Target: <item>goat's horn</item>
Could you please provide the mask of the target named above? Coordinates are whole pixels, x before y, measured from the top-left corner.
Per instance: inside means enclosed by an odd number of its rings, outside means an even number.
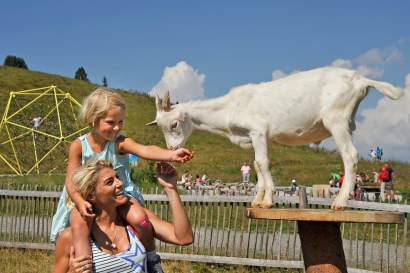
[[[157,121],[155,120],[153,121],[152,121],[148,123],[144,124],[147,126],[156,125],[157,123]]]
[[[170,95],[169,90],[165,93],[162,103],[162,107],[165,112],[169,112],[171,108],[170,99]]]
[[[163,107],[162,109],[162,101],[158,95],[156,93],[155,96],[155,101],[157,113],[158,111],[162,111]]]

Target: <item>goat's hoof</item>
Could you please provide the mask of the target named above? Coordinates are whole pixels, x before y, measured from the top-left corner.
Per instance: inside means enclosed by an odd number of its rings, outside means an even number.
[[[261,208],[265,209],[269,209],[273,207],[273,206],[272,202],[262,202],[260,206]]]
[[[251,204],[251,208],[258,208],[262,207],[262,202],[258,201],[253,201]]]
[[[331,205],[331,209],[334,210],[340,211],[341,210],[345,210],[347,206],[347,200],[345,200],[341,198],[336,197],[336,198]]]

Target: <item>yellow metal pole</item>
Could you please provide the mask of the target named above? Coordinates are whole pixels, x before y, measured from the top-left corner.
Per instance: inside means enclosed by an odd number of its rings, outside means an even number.
[[[17,140],[20,138],[24,137],[26,135],[32,133],[29,131],[24,133],[23,133],[17,136],[12,138],[12,139],[7,140],[1,143],[0,144],[0,145],[4,145],[12,141]]]
[[[56,90],[54,87],[53,91],[55,95],[55,100],[56,108],[57,112],[56,110],[58,120],[58,124],[60,133],[60,137],[63,137],[62,127],[61,122],[59,110],[59,105],[58,100],[56,94]]]
[[[9,163],[7,159],[0,153],[0,157],[13,171],[18,175],[22,175],[22,173],[21,173],[15,168],[10,164],[12,163]]]
[[[20,173],[22,173],[21,168],[17,155],[14,145],[13,141],[10,142],[10,143],[13,153],[18,169]],[[6,129],[6,132],[9,138],[10,140],[11,138],[10,133],[8,129],[8,128],[7,124],[4,128]]]
[[[69,138],[76,135],[77,134],[88,129],[89,129],[89,127],[85,127],[81,129],[76,131],[77,132],[71,133],[71,134],[66,136],[65,138]]]
[[[36,91],[49,89],[53,87],[53,85],[49,86],[38,88],[24,90],[14,91],[17,93],[22,94],[31,92]]]
[[[9,119],[11,118],[22,111],[29,106],[38,100],[42,97],[48,92],[52,89],[50,89],[46,91],[41,95],[31,101],[24,106],[20,109],[15,112],[11,115],[6,118]]]
[[[28,170],[26,174],[30,174],[31,171],[46,158],[60,143],[61,145],[61,140],[59,140],[45,155]]]
[[[16,93],[16,95],[21,96],[36,96],[41,95],[44,93]],[[55,94],[59,97],[63,97],[66,95],[62,94]],[[54,98],[54,94],[47,94],[49,93],[43,95],[46,96],[53,96]]]
[[[33,145],[35,160],[36,164],[37,174],[39,174],[38,159],[36,145],[35,137],[35,133],[33,131],[32,134]]]
[[[10,92],[9,98],[7,103],[6,106],[5,110],[3,114],[0,126],[0,130],[1,128],[7,120],[7,115],[11,102],[11,100],[13,96],[13,92]]]
[[[23,167],[19,160],[19,156],[25,156],[17,154],[16,145],[22,138],[31,133],[32,137],[35,160],[35,164],[26,172],[29,174],[35,169],[37,173],[40,173],[40,165],[51,153],[55,151],[59,144],[63,144],[70,143],[69,139],[79,134],[88,129],[88,127],[81,128],[75,113],[74,105],[78,107],[82,105],[77,100],[68,93],[53,85],[47,87],[37,88],[19,91],[11,91],[0,124],[0,130],[4,128],[7,134],[8,140],[3,141],[0,145],[10,145],[12,152],[10,153],[16,161],[13,162],[12,158],[7,158],[6,154],[0,154],[0,159],[4,161],[15,174],[23,175]],[[46,96],[54,96],[55,106],[42,118],[42,122],[46,120],[54,113],[56,113],[58,122],[59,132],[60,136],[56,136],[9,120],[25,110],[30,106],[39,101],[39,99]],[[68,100],[73,117],[74,118],[76,131],[66,136],[63,135],[63,117],[60,108],[63,107],[63,102]],[[37,149],[37,144],[36,135],[41,135],[49,137],[58,141],[48,152],[39,159],[39,155]],[[13,112],[9,111],[12,109],[12,101],[18,96],[36,96],[27,103],[21,108]],[[27,131],[16,136],[11,136],[10,126],[14,126]],[[56,169],[54,168],[48,172],[52,172]]]
[[[20,127],[20,128],[35,132],[39,134],[41,134],[47,136],[48,136],[55,139],[59,139],[60,137],[49,134],[38,130],[36,130],[32,128],[22,125],[12,122],[8,121],[7,124],[14,125],[12,126]]]

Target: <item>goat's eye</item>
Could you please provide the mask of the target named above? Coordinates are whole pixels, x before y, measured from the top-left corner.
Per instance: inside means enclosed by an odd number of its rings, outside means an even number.
[[[173,129],[177,128],[178,124],[177,120],[175,123],[174,121],[171,125],[171,129]]]

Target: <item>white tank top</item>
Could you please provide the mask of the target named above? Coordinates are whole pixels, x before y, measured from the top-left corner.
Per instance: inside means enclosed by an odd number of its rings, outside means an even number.
[[[94,240],[90,239],[92,254],[93,272],[100,273],[139,273],[146,272],[146,252],[144,247],[140,241],[131,227],[127,226],[127,231],[130,243],[129,248],[119,253],[111,255],[101,251]]]

